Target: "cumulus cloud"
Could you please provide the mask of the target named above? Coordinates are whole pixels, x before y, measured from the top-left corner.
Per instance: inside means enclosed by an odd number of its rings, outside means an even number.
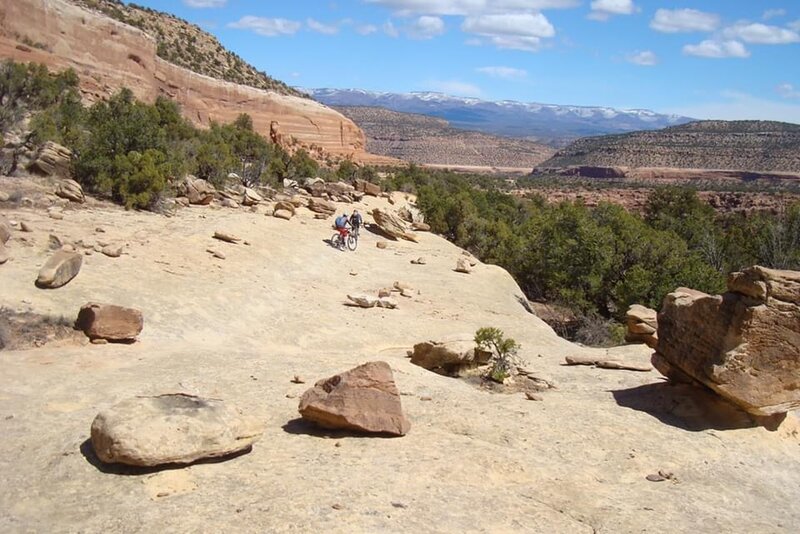
[[[188,6],[194,8],[218,8],[223,7],[227,4],[227,0],[183,0],[183,3]]]
[[[306,22],[309,29],[316,32],[326,35],[333,35],[338,34],[339,30],[338,26],[334,25],[325,24],[309,17]]]
[[[555,29],[542,13],[528,14],[496,14],[467,17],[462,25],[462,30],[467,33],[475,34],[499,48],[514,49],[528,51],[536,51],[540,49],[543,39],[555,36]]]
[[[383,33],[390,37],[394,38],[399,37],[399,30],[393,25],[392,21],[388,21],[382,25],[382,29]]]
[[[529,11],[536,11],[548,9],[564,9],[576,7],[581,4],[581,0],[365,0],[369,3],[385,6],[391,9],[401,16],[408,16],[414,14],[471,16],[480,14]]]
[[[411,38],[423,40],[432,38],[442,34],[445,32],[445,26],[443,21],[441,18],[433,16],[421,16],[412,23],[406,29],[407,33]]]
[[[450,80],[446,81],[431,81],[425,84],[427,89],[444,93],[456,96],[467,97],[478,97],[482,95],[482,90],[474,84],[455,80]]]
[[[709,58],[746,58],[750,56],[750,53],[742,43],[734,40],[723,41],[711,40],[705,40],[696,45],[685,45],[682,52],[687,55]]]
[[[362,25],[356,26],[355,31],[361,35],[369,35],[377,32],[378,30],[377,26],[369,24]]]
[[[641,51],[632,53],[627,55],[626,60],[631,63],[642,66],[653,66],[658,63],[658,59],[657,55],[653,52],[648,50],[649,51]]]
[[[784,98],[791,99],[800,99],[800,89],[796,88],[790,83],[782,83],[775,88],[777,93]]]
[[[788,44],[800,42],[800,33],[794,30],[780,27],[767,25],[760,23],[752,23],[742,22],[726,28],[722,32],[725,39],[737,39],[747,43],[758,44]]]
[[[773,18],[778,18],[786,16],[787,13],[785,9],[768,9],[763,13],[762,18],[764,20],[769,20]]]
[[[788,24],[788,27],[792,30],[799,32],[800,32],[800,19],[797,20],[792,22]]]
[[[674,10],[662,9],[658,9],[650,24],[651,28],[657,31],[665,33],[694,32],[710,32],[716,30],[720,22],[720,18],[717,14],[703,12],[693,9],[678,9]]]
[[[526,77],[528,73],[525,70],[511,67],[499,66],[488,66],[475,69],[478,72],[484,74],[493,78],[508,79],[508,80],[521,79]]]
[[[271,37],[283,35],[291,35],[297,32],[301,27],[300,22],[279,18],[268,18],[252,16],[248,15],[241,18],[238,22],[229,23],[227,27],[238,29],[244,29],[252,31],[260,35]]]
[[[609,19],[613,15],[631,15],[636,11],[636,7],[632,0],[592,0],[590,5],[591,11],[588,17],[594,20],[604,21]]]

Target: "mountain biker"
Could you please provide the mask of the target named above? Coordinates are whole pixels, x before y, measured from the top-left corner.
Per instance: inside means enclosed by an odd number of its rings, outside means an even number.
[[[363,221],[362,217],[359,213],[358,210],[354,210],[349,220],[354,234],[358,236],[361,225],[362,227]]]
[[[342,215],[336,218],[334,224],[335,228],[339,233],[343,241],[347,236],[349,232],[347,229],[347,226],[352,226],[351,222],[346,214],[342,214]]]

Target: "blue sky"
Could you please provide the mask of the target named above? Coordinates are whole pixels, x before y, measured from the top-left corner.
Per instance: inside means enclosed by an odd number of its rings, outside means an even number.
[[[261,70],[292,85],[307,87],[357,88],[389,92],[438,91],[456,95],[546,103],[650,109],[701,118],[781,120],[800,123],[800,0],[689,0],[671,3],[664,0],[307,0],[137,0],[139,4],[170,12],[197,24],[216,35],[224,45]]]

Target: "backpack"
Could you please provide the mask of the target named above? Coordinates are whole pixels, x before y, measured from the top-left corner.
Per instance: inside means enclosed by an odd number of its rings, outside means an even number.
[[[335,225],[337,228],[341,228],[345,227],[345,225],[347,218],[347,217],[343,215],[338,217],[335,221]]]

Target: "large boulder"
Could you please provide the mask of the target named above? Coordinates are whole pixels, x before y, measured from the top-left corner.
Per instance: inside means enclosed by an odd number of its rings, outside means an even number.
[[[4,221],[0,221],[0,244],[5,244],[10,239],[11,235],[11,229],[9,225]]]
[[[427,341],[414,345],[411,355],[411,363],[442,375],[455,377],[459,376],[472,369],[488,364],[492,356],[491,352],[478,349],[472,337],[468,335],[457,337],[450,340],[441,342],[433,341]]]
[[[29,170],[45,176],[54,176],[69,177],[71,161],[73,155],[71,150],[52,141],[48,141],[42,145],[35,158],[29,166]]]
[[[263,201],[263,197],[258,193],[254,190],[248,187],[244,187],[243,190],[241,203],[245,206],[254,206],[258,204]]]
[[[394,381],[390,366],[384,362],[370,362],[348,371],[317,382],[314,387],[304,393],[299,404],[299,411],[302,417],[324,428],[401,436],[406,434],[410,428],[410,423],[403,412],[399,393]]]
[[[199,205],[207,205],[211,203],[215,197],[217,191],[210,183],[205,180],[197,178],[191,175],[187,175],[180,187],[179,193],[187,198],[190,204]]]
[[[417,237],[412,232],[408,231],[406,224],[401,218],[391,213],[375,208],[371,213],[376,224],[381,230],[385,234],[390,237],[396,238],[400,238],[415,242],[417,241]]]
[[[274,207],[273,213],[280,211],[286,211],[290,212],[292,216],[296,215],[296,209],[295,205],[290,202],[286,201],[277,201]]]
[[[48,260],[39,272],[36,282],[36,285],[41,288],[58,288],[63,286],[73,279],[79,272],[82,265],[83,256],[77,252],[64,250],[57,250]]]
[[[655,348],[658,340],[657,330],[658,326],[657,317],[657,311],[637,304],[632,304],[626,313],[626,328],[625,341],[632,343],[646,343],[650,348]]]
[[[85,197],[81,185],[76,181],[69,179],[64,179],[59,182],[56,188],[55,193],[56,196],[66,199],[72,202],[81,203],[85,203]]]
[[[98,458],[105,463],[119,463],[136,466],[155,466],[167,464],[185,464],[208,458],[224,457],[247,449],[260,438],[264,428],[263,423],[252,418],[243,417],[237,410],[216,399],[209,399],[183,394],[168,394],[159,396],[131,398],[99,413],[91,424],[91,443]]]
[[[368,195],[376,197],[380,196],[382,192],[381,187],[377,185],[362,179],[355,179],[355,190]]]
[[[800,272],[772,270],[756,266],[730,276],[728,283],[729,292],[719,296],[712,296],[696,291],[680,289],[668,295],[658,316],[658,341],[652,361],[658,370],[670,378],[689,378],[706,385],[728,400],[754,415],[765,416],[783,413],[800,407]]]
[[[317,198],[310,198],[308,204],[308,208],[313,212],[325,215],[332,215],[336,212],[336,208],[334,204],[328,201]]]
[[[76,324],[77,328],[83,331],[90,339],[103,339],[111,341],[133,341],[141,332],[143,328],[143,319],[142,314],[139,310],[115,305],[95,303],[88,303],[80,308]]]

